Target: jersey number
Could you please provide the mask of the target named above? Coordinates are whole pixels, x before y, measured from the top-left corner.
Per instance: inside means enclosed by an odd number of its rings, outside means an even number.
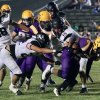
[[[5,28],[0,28],[0,37],[4,36],[8,34]]]

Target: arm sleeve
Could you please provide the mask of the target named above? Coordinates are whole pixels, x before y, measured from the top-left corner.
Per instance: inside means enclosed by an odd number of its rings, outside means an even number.
[[[19,28],[15,28],[14,31],[15,32],[18,34],[19,30]]]
[[[36,46],[41,47],[40,44],[36,41],[32,41],[31,44]]]

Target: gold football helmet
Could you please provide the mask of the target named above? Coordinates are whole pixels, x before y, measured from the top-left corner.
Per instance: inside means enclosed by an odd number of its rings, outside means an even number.
[[[11,7],[7,4],[5,4],[1,6],[1,10],[4,11],[11,11]]]
[[[51,17],[50,13],[46,10],[41,11],[38,15],[38,20],[39,22],[43,21],[43,22],[47,21],[51,21]]]
[[[32,11],[30,10],[26,10],[22,12],[22,17],[21,15],[22,23],[24,23],[26,25],[31,25],[33,23],[34,19],[34,15]]]
[[[34,16],[33,12],[30,10],[26,10],[22,12],[22,17],[21,18],[23,19],[27,19],[35,17]]]

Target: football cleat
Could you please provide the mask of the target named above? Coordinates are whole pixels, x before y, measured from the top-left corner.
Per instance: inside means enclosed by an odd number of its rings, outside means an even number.
[[[40,92],[43,93],[45,92],[45,86],[42,82],[40,86]]]
[[[9,90],[16,94],[17,95],[22,95],[22,92],[16,87],[12,85],[10,85],[9,88]]]
[[[25,87],[26,92],[28,89],[29,91],[30,85],[31,80],[27,81],[27,79],[25,83],[26,89]]]
[[[60,93],[60,92],[57,88],[56,89],[55,87],[53,91],[56,96],[62,95]]]
[[[43,93],[45,92],[45,87],[40,87],[40,92]]]
[[[87,87],[83,88],[80,90],[80,94],[81,92],[83,94],[88,92],[87,88],[85,88]]]
[[[66,91],[69,92],[71,91],[76,84],[78,84],[78,83],[76,79],[75,81],[67,86]]]
[[[22,95],[22,93],[19,89],[16,93],[16,95]]]

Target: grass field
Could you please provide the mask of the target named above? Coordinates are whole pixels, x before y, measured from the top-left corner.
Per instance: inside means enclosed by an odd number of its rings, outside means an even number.
[[[9,72],[10,71],[7,71],[7,75],[5,79],[2,87],[0,87],[0,100],[52,100],[50,99],[55,100],[100,100],[100,61],[96,62],[95,61],[92,67],[91,74],[92,79],[93,77],[94,83],[92,83],[89,81],[87,82],[88,92],[86,95],[79,94],[79,92],[81,88],[81,83],[78,75],[78,78],[77,76],[78,84],[74,87],[73,91],[69,92],[64,91],[60,97],[56,97],[53,93],[54,86],[50,86],[47,88],[46,89],[46,93],[43,93],[45,94],[39,92],[39,86],[41,78],[41,73],[39,69],[37,67],[35,70],[33,74],[32,82],[31,83],[31,87],[29,91],[25,92],[24,88],[25,88],[23,84],[23,87],[21,89],[23,93],[23,95],[21,96],[17,96],[15,95],[11,92],[10,92],[8,88],[10,83]],[[60,84],[62,81],[63,80],[55,76],[52,76],[52,78],[57,82],[55,83]]]

